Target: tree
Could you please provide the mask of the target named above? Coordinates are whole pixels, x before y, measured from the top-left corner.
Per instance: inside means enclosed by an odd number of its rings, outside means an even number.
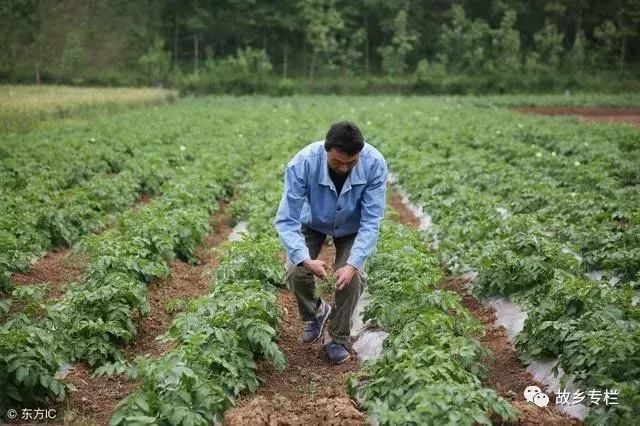
[[[583,31],[578,31],[575,37],[573,45],[571,51],[569,52],[567,60],[569,68],[573,71],[579,71],[586,63],[586,38]]]
[[[85,66],[84,49],[80,35],[74,31],[67,33],[65,46],[57,67],[60,78],[78,81],[80,73],[84,70]]]
[[[43,60],[43,55],[46,50],[44,45],[46,40],[43,33],[44,11],[45,6],[41,0],[9,0],[0,2],[0,22],[7,24],[2,26],[6,45],[1,49],[9,62],[10,71],[13,72],[21,56],[29,58],[28,65],[32,66],[36,83],[40,85]]]
[[[325,65],[331,67],[334,63],[339,46],[336,34],[344,28],[344,22],[341,15],[336,8],[336,4],[335,0],[302,0],[300,3],[301,13],[307,28],[306,38],[312,49],[312,58],[309,67],[309,77],[313,79],[318,58],[322,59]]]
[[[519,70],[521,61],[520,54],[520,34],[516,27],[517,15],[515,11],[511,10],[507,10],[504,14],[498,29],[494,31],[493,36],[494,68],[500,71],[508,73],[516,72]]]
[[[339,38],[338,43],[339,44],[337,56],[337,60],[343,76],[357,74],[360,70],[359,60],[363,57],[362,46],[366,38],[366,33],[364,29],[361,28],[350,33],[352,35],[346,35]]]
[[[407,13],[402,9],[397,15],[394,21],[394,29],[391,43],[378,49],[382,59],[382,65],[384,72],[388,75],[403,75],[406,68],[406,55],[413,50],[415,42],[418,40],[418,35],[414,32],[407,31]]]
[[[558,31],[557,26],[549,21],[546,21],[544,26],[541,30],[534,34],[534,38],[535,52],[538,54],[539,58],[544,58],[546,66],[551,69],[557,69],[560,63],[561,56],[564,50],[563,45],[564,35]]]
[[[614,62],[622,72],[626,61],[628,40],[639,35],[638,27],[640,26],[640,6],[637,1],[627,0],[621,0],[619,4],[614,16],[615,24],[612,19],[607,19],[594,29],[594,38],[598,41],[601,53],[600,57],[604,63]]]
[[[199,55],[200,49],[199,42],[203,32],[207,29],[210,18],[209,12],[204,8],[195,3],[189,17],[186,22],[187,30],[191,32],[193,39],[193,66],[194,74],[198,75],[199,63]]]
[[[438,56],[440,63],[446,64],[449,70],[455,72],[462,72],[469,71],[476,72],[480,70],[484,70],[486,66],[487,48],[491,41],[491,30],[486,21],[479,19],[473,21],[468,19],[462,6],[456,5],[451,8],[451,23],[443,25],[439,42],[440,50]]]
[[[164,42],[161,38],[157,37],[152,46],[149,47],[146,53],[141,56],[138,61],[139,64],[143,69],[147,77],[148,82],[156,85],[162,82],[167,78],[171,65],[171,54],[164,49]]]

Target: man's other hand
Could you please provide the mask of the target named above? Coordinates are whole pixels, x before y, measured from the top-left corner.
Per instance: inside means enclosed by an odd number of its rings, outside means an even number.
[[[327,275],[326,268],[327,270],[327,264],[321,260],[317,260],[307,259],[301,264],[305,267],[314,275],[321,279],[325,279]]]
[[[356,268],[349,264],[346,265],[338,269],[334,272],[334,276],[337,278],[336,289],[338,290],[342,290],[348,286],[351,282],[354,277],[358,272]]]

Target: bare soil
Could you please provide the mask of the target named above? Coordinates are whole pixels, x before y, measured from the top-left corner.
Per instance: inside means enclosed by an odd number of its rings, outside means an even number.
[[[138,337],[134,343],[125,348],[126,359],[133,360],[137,355],[148,354],[155,358],[172,348],[168,345],[159,342],[155,339],[167,330],[176,314],[165,309],[165,304],[174,299],[188,300],[209,293],[210,271],[218,265],[218,259],[215,249],[219,244],[227,239],[231,231],[226,203],[221,203],[221,209],[211,217],[211,233],[199,248],[197,254],[200,261],[198,265],[190,265],[178,260],[171,262],[171,277],[153,282],[148,286],[148,299],[151,307],[150,314],[140,323]],[[135,382],[125,377],[119,376],[92,378],[90,369],[83,363],[75,364],[65,380],[76,387],[76,391],[71,393],[66,402],[65,419],[72,424],[107,424],[117,404],[138,386]]]
[[[486,387],[494,389],[498,394],[510,402],[520,413],[517,421],[510,423],[518,425],[578,425],[582,423],[576,419],[570,418],[554,410],[555,396],[550,394],[550,405],[544,409],[526,401],[523,394],[525,388],[532,385],[545,389],[543,385],[535,380],[519,359],[508,338],[505,327],[496,325],[495,308],[484,306],[467,291],[468,278],[449,276],[440,286],[461,296],[463,306],[482,323],[485,329],[484,336],[479,340],[492,351],[495,357],[491,359],[485,360],[489,373],[483,383]],[[399,222],[417,229],[418,220],[402,201],[401,197],[393,190],[390,195],[390,204],[398,213],[397,218]]]
[[[520,107],[512,108],[512,110],[523,113],[555,116],[558,115],[570,115],[579,117],[580,121],[590,122],[613,123],[627,123],[640,128],[640,108],[619,108],[597,107],[556,107],[534,106],[528,107]]]
[[[364,415],[359,411],[356,403],[350,399],[346,391],[346,383],[349,375],[357,370],[357,363],[355,353],[351,352],[351,358],[343,364],[331,365],[322,349],[322,344],[328,342],[326,332],[321,342],[310,345],[301,343],[303,324],[300,319],[296,299],[289,290],[279,290],[278,301],[284,312],[278,344],[283,351],[288,361],[286,369],[279,373],[266,362],[259,364],[258,375],[264,379],[264,384],[252,395],[247,395],[237,401],[237,406],[225,413],[224,424],[232,425],[365,425]],[[335,254],[334,246],[325,244],[320,254],[319,258],[332,265]],[[329,297],[324,299],[329,303]]]
[[[28,272],[20,273],[14,273],[11,278],[11,283],[16,286],[27,285],[45,285],[46,291],[45,300],[56,299],[60,298],[66,293],[65,284],[73,282],[79,281],[87,265],[87,259],[68,248],[59,248],[55,250],[47,253],[41,259],[36,262]]]

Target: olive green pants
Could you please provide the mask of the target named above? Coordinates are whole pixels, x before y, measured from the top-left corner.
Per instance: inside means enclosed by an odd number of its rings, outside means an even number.
[[[332,305],[332,309],[329,319],[329,333],[333,340],[345,346],[349,346],[349,340],[351,325],[351,319],[366,280],[357,272],[350,284],[344,289],[334,291],[334,299]],[[308,321],[313,319],[320,304],[320,298],[315,296],[315,280],[313,274],[303,266],[290,265],[287,270],[286,277],[287,286],[295,295],[302,321]],[[336,253],[333,271],[345,265],[349,257],[356,234],[333,239]],[[303,226],[302,231],[311,258],[316,260],[326,238],[325,234],[319,232]]]

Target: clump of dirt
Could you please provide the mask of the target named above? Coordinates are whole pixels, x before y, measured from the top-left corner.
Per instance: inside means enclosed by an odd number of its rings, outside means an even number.
[[[346,391],[346,383],[350,375],[358,369],[355,353],[351,351],[351,358],[343,364],[331,365],[322,349],[323,344],[328,343],[327,333],[319,342],[311,345],[301,343],[303,324],[299,317],[297,303],[293,294],[287,290],[278,290],[278,303],[284,309],[278,345],[285,354],[288,364],[283,372],[276,371],[270,364],[263,362],[259,364],[258,375],[263,378],[264,384],[252,395],[247,395],[237,400],[237,406],[225,413],[224,423],[230,425],[318,425],[322,424],[339,425],[365,425],[365,416],[357,408],[357,404],[350,399]],[[325,243],[319,257],[329,265],[333,263],[335,248]]]
[[[224,419],[225,424],[236,426],[245,425],[267,425],[271,426],[282,425],[359,425],[363,424],[363,414],[357,410],[350,400],[346,398],[321,398],[313,402],[305,401],[301,403],[281,395],[276,395],[269,399],[259,396],[252,400],[242,409],[234,409],[227,412]]]
[[[616,123],[626,123],[640,127],[640,108],[619,108],[597,107],[560,107],[538,106],[530,106],[528,107],[520,107],[510,108],[514,111],[523,113],[554,116],[563,115],[571,115],[579,117],[582,121],[589,122]]]
[[[138,202],[143,205],[149,204],[152,198],[152,196],[148,193],[141,193],[138,198]]]

